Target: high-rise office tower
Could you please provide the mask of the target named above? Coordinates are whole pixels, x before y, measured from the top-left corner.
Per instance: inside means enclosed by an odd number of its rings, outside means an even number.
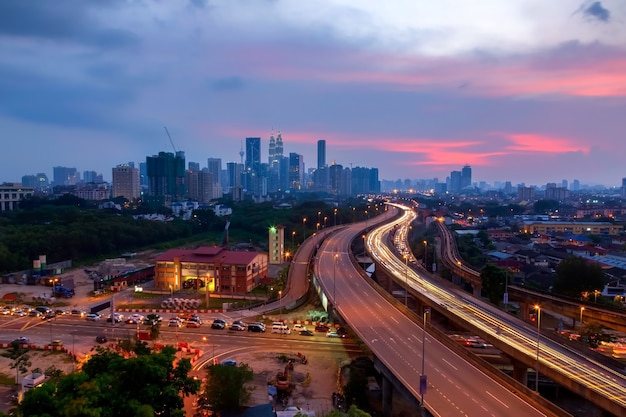
[[[138,199],[140,196],[141,191],[139,169],[123,164],[113,168],[112,169],[112,197],[123,197],[129,200]]]
[[[294,190],[298,190],[302,189],[304,181],[304,167],[303,156],[299,154],[295,153],[289,153],[289,188]]]
[[[222,187],[222,162],[221,158],[208,158],[207,163],[208,172],[210,172],[212,176],[214,183],[218,184]]]
[[[188,162],[188,169],[191,170],[198,172],[200,171],[200,163],[196,162]]]
[[[279,131],[276,138],[275,153],[275,155],[276,159],[277,159],[284,156],[283,151],[283,144],[282,135],[280,131]]]
[[[79,175],[76,168],[71,168],[59,166],[53,168],[53,185],[58,186],[76,185],[80,179]]]
[[[260,146],[261,139],[258,137],[250,137],[246,139],[245,167],[247,171],[259,172],[261,160],[260,153],[261,155],[261,144]]]
[[[268,163],[271,167],[275,161],[276,141],[274,136],[273,133],[270,135],[269,144],[268,159]]]
[[[471,186],[472,184],[472,171],[470,166],[468,165],[464,165],[461,171],[461,178],[460,189],[463,189]]]
[[[317,169],[320,169],[326,166],[326,141],[324,140],[318,140],[317,145]]]
[[[176,154],[165,152],[159,152],[159,154],[151,157],[147,157],[148,194],[151,196],[163,196],[175,199],[175,201],[181,200],[185,194],[184,180],[185,178],[185,153],[179,150]]]
[[[462,187],[462,172],[460,171],[453,171],[450,173],[448,189],[451,192],[456,193],[460,192],[460,191]]]
[[[211,173],[207,171],[209,170],[197,171],[189,169],[186,173],[186,182],[187,196],[189,199],[197,201],[202,204],[210,202],[213,197],[214,192],[213,190],[215,185]]]
[[[621,198],[626,198],[626,178],[622,178],[621,194]],[[575,181],[577,181],[576,179]]]

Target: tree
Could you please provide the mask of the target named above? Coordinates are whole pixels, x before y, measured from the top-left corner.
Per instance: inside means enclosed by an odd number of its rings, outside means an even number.
[[[580,297],[583,292],[592,292],[603,287],[605,283],[605,278],[604,273],[599,265],[594,263],[590,263],[581,257],[573,256],[560,262],[556,270],[556,277],[553,283],[552,291],[556,293],[572,297]]]
[[[141,417],[158,415],[180,417],[184,416],[183,403],[183,396],[197,393],[200,382],[188,376],[191,366],[189,359],[176,360],[176,350],[168,345],[158,353],[128,358],[124,358],[115,352],[102,349],[83,365],[82,371],[72,373],[52,382],[47,382],[42,387],[27,391],[23,401],[18,407],[18,416],[39,417],[76,417],[81,416],[94,417],[135,416]]]
[[[21,344],[17,339],[11,343],[11,347],[7,351],[2,353],[2,356],[8,358],[13,361],[10,365],[10,368],[16,370],[16,375],[15,384],[17,385],[19,382],[19,374],[27,372],[29,367],[31,366],[29,351],[27,348],[22,348]]]
[[[207,385],[203,395],[201,395],[198,401],[201,406],[210,407],[212,410],[220,412],[226,410],[235,411],[250,398],[250,388],[246,388],[245,384],[253,379],[253,372],[247,364],[242,363],[237,366],[229,366],[220,364],[207,366]]]
[[[487,294],[488,300],[494,304],[498,304],[502,298],[504,291],[504,285],[506,277],[504,270],[491,263],[489,263],[483,267],[480,272],[481,282],[483,291]]]

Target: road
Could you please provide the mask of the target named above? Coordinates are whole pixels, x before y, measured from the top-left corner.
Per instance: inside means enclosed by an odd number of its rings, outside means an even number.
[[[419,399],[419,377],[421,373],[422,351],[425,352],[425,373],[428,378],[428,389],[425,395],[425,403],[429,411],[438,416],[509,416],[513,417],[544,416],[542,412],[529,405],[459,357],[432,337],[423,335],[422,330],[376,291],[353,264],[347,249],[351,241],[362,232],[358,226],[348,226],[325,240],[318,253],[315,272],[329,298],[334,301],[340,314],[372,351],[405,386]],[[421,342],[424,337],[425,345]]]
[[[424,274],[420,274],[413,270],[406,271],[404,263],[386,244],[388,236],[396,226],[393,222],[377,229],[368,235],[368,246],[372,249],[371,254],[374,259],[389,270],[394,272],[398,280],[407,280],[411,288],[428,298],[435,304],[461,319],[527,356],[531,364],[539,360],[540,372],[555,372],[583,386],[588,390],[609,400],[626,412],[626,376],[606,367],[580,354],[541,336],[539,332],[527,324],[495,307],[467,295],[463,291],[445,286],[433,281]],[[404,217],[394,222],[407,228],[415,214],[407,210]]]

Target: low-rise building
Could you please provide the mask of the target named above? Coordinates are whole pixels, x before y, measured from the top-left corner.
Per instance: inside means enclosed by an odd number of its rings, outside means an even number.
[[[200,247],[195,249],[172,249],[158,256],[155,265],[155,288],[174,291],[186,288],[207,289],[211,292],[224,293],[245,293],[250,291],[263,279],[267,277],[268,271],[268,254],[254,251],[231,251],[221,247]],[[188,280],[193,285],[187,285]]]

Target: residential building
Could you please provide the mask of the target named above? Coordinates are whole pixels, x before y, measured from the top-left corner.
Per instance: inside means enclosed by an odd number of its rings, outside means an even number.
[[[12,211],[18,208],[19,201],[25,198],[33,197],[34,192],[34,188],[30,187],[25,187],[20,183],[4,183],[0,185],[0,211]]]
[[[165,152],[159,152],[159,154],[151,157],[147,157],[148,195],[164,197],[166,201],[177,201],[182,200],[185,194],[185,187],[184,183],[185,173],[185,153],[179,150],[176,154]]]
[[[140,198],[141,192],[139,169],[132,167],[126,163],[113,168],[112,169],[112,197],[123,197],[130,201]]]
[[[280,264],[284,263],[285,259],[285,228],[281,225],[270,227],[268,232],[269,246],[269,264]]]

